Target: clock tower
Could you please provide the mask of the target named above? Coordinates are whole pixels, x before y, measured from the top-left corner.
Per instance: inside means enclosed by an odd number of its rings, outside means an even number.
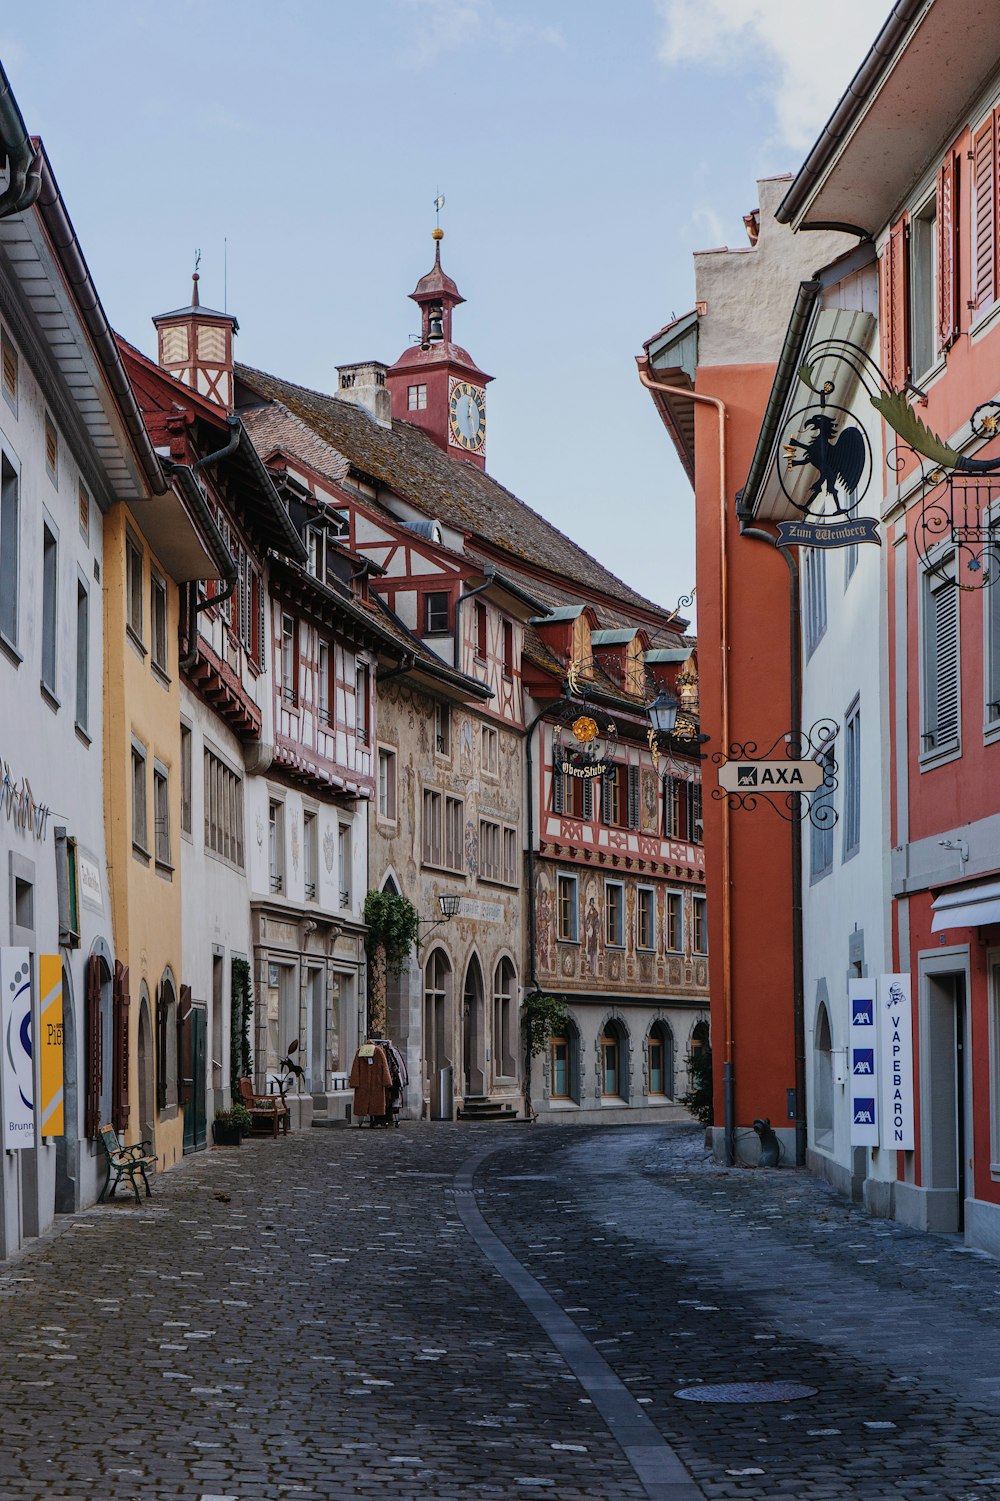
[[[421,278],[411,296],[421,310],[421,330],[418,342],[412,344],[386,373],[385,384],[390,393],[392,418],[419,425],[451,458],[461,459],[485,470],[486,414],[485,387],[492,378],[480,370],[466,350],[452,342],[452,317],[454,309],[464,301],[454,281],[441,268],[440,247],[443,231],[439,228],[434,229],[435,257],[433,268]]]

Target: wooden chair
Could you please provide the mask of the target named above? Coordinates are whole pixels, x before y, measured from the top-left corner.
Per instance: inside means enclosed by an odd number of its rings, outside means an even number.
[[[279,1133],[279,1126],[287,1136],[289,1128],[289,1111],[282,1097],[278,1094],[258,1095],[254,1093],[252,1081],[244,1076],[239,1082],[241,1102],[251,1115],[252,1130],[269,1131],[276,1139]]]
[[[137,1203],[141,1203],[138,1182],[140,1177],[144,1185],[147,1197],[151,1197],[151,1189],[148,1181],[147,1169],[155,1169],[157,1159],[144,1151],[149,1142],[137,1143],[123,1147],[113,1127],[109,1125],[99,1128],[98,1136],[108,1160],[108,1178],[99,1198],[102,1202],[106,1197],[113,1198],[119,1182],[126,1178],[132,1187]]]

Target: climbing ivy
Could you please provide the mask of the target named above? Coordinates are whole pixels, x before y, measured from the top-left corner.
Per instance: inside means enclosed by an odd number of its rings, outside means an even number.
[[[418,913],[412,903],[402,895],[385,891],[369,891],[365,899],[363,915],[368,931],[365,938],[367,953],[372,957],[379,948],[383,951],[385,964],[389,974],[399,974],[409,958],[411,950],[418,941]]]
[[[535,989],[524,996],[521,1008],[521,1022],[525,1064],[523,1085],[526,1118],[533,1121],[535,1114],[531,1100],[530,1085],[532,1060],[543,1052],[550,1036],[566,1030],[568,1023],[565,1000]]]
[[[233,958],[231,966],[231,1023],[230,1054],[231,1094],[235,1103],[239,1098],[239,1077],[250,1077],[252,1069],[252,1049],[251,1032],[253,1017],[253,995],[250,964],[245,959]]]

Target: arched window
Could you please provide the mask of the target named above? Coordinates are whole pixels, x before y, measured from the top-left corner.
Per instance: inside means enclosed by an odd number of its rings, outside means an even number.
[[[833,1091],[833,1046],[828,1012],[825,1004],[821,1001],[817,1011],[814,1046],[814,1140],[817,1147],[832,1151],[834,1144]]]
[[[516,1077],[517,1067],[516,1050],[517,1028],[517,981],[514,966],[509,958],[503,957],[497,964],[494,976],[493,1018],[493,1053],[495,1072],[498,1077],[511,1078]]]
[[[177,1059],[177,999],[172,976],[166,972],[158,988],[157,1005],[156,1093],[158,1111],[176,1110],[178,1100],[177,1081],[178,1076]]]
[[[672,1031],[666,1022],[659,1020],[652,1024],[647,1042],[648,1090],[650,1097],[673,1099],[675,1094],[674,1077],[674,1041]]]
[[[628,1048],[627,1033],[622,1022],[612,1017],[606,1024],[600,1039],[600,1087],[602,1097],[619,1098],[626,1101],[628,1097]]]
[[[551,1101],[580,1104],[579,1032],[571,1016],[567,1016],[567,1024],[564,1032],[550,1036],[548,1051],[548,1094]]]
[[[453,973],[451,963],[445,951],[438,946],[430,955],[425,965],[424,996],[424,1022],[423,1049],[425,1077],[429,1080],[449,1062],[447,1028],[453,992]]]

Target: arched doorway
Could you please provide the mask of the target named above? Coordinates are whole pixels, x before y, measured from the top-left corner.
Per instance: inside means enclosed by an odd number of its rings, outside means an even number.
[[[463,992],[463,1045],[464,1091],[466,1096],[482,1095],[486,1093],[485,1026],[485,1002],[483,976],[478,958],[474,954],[468,964]]]
[[[137,1056],[139,1123],[141,1139],[149,1141],[155,1145],[155,1108],[154,1037],[148,990],[144,981],[140,993],[137,1041]]]
[[[600,1040],[600,1061],[601,1065],[600,1082],[602,1097],[627,1101],[629,1088],[628,1067],[628,1035],[623,1023],[618,1018],[609,1018],[605,1024]]]
[[[834,1146],[833,1063],[833,1046],[828,1012],[825,1003],[820,1002],[817,1012],[814,1047],[814,1141],[817,1148],[832,1151]]]
[[[56,1213],[73,1213],[79,1206],[79,1116],[77,1040],[75,1005],[69,968],[65,963],[62,967],[63,1006],[63,1088],[64,1120],[63,1134],[56,1139],[56,1165],[54,1207]]]

